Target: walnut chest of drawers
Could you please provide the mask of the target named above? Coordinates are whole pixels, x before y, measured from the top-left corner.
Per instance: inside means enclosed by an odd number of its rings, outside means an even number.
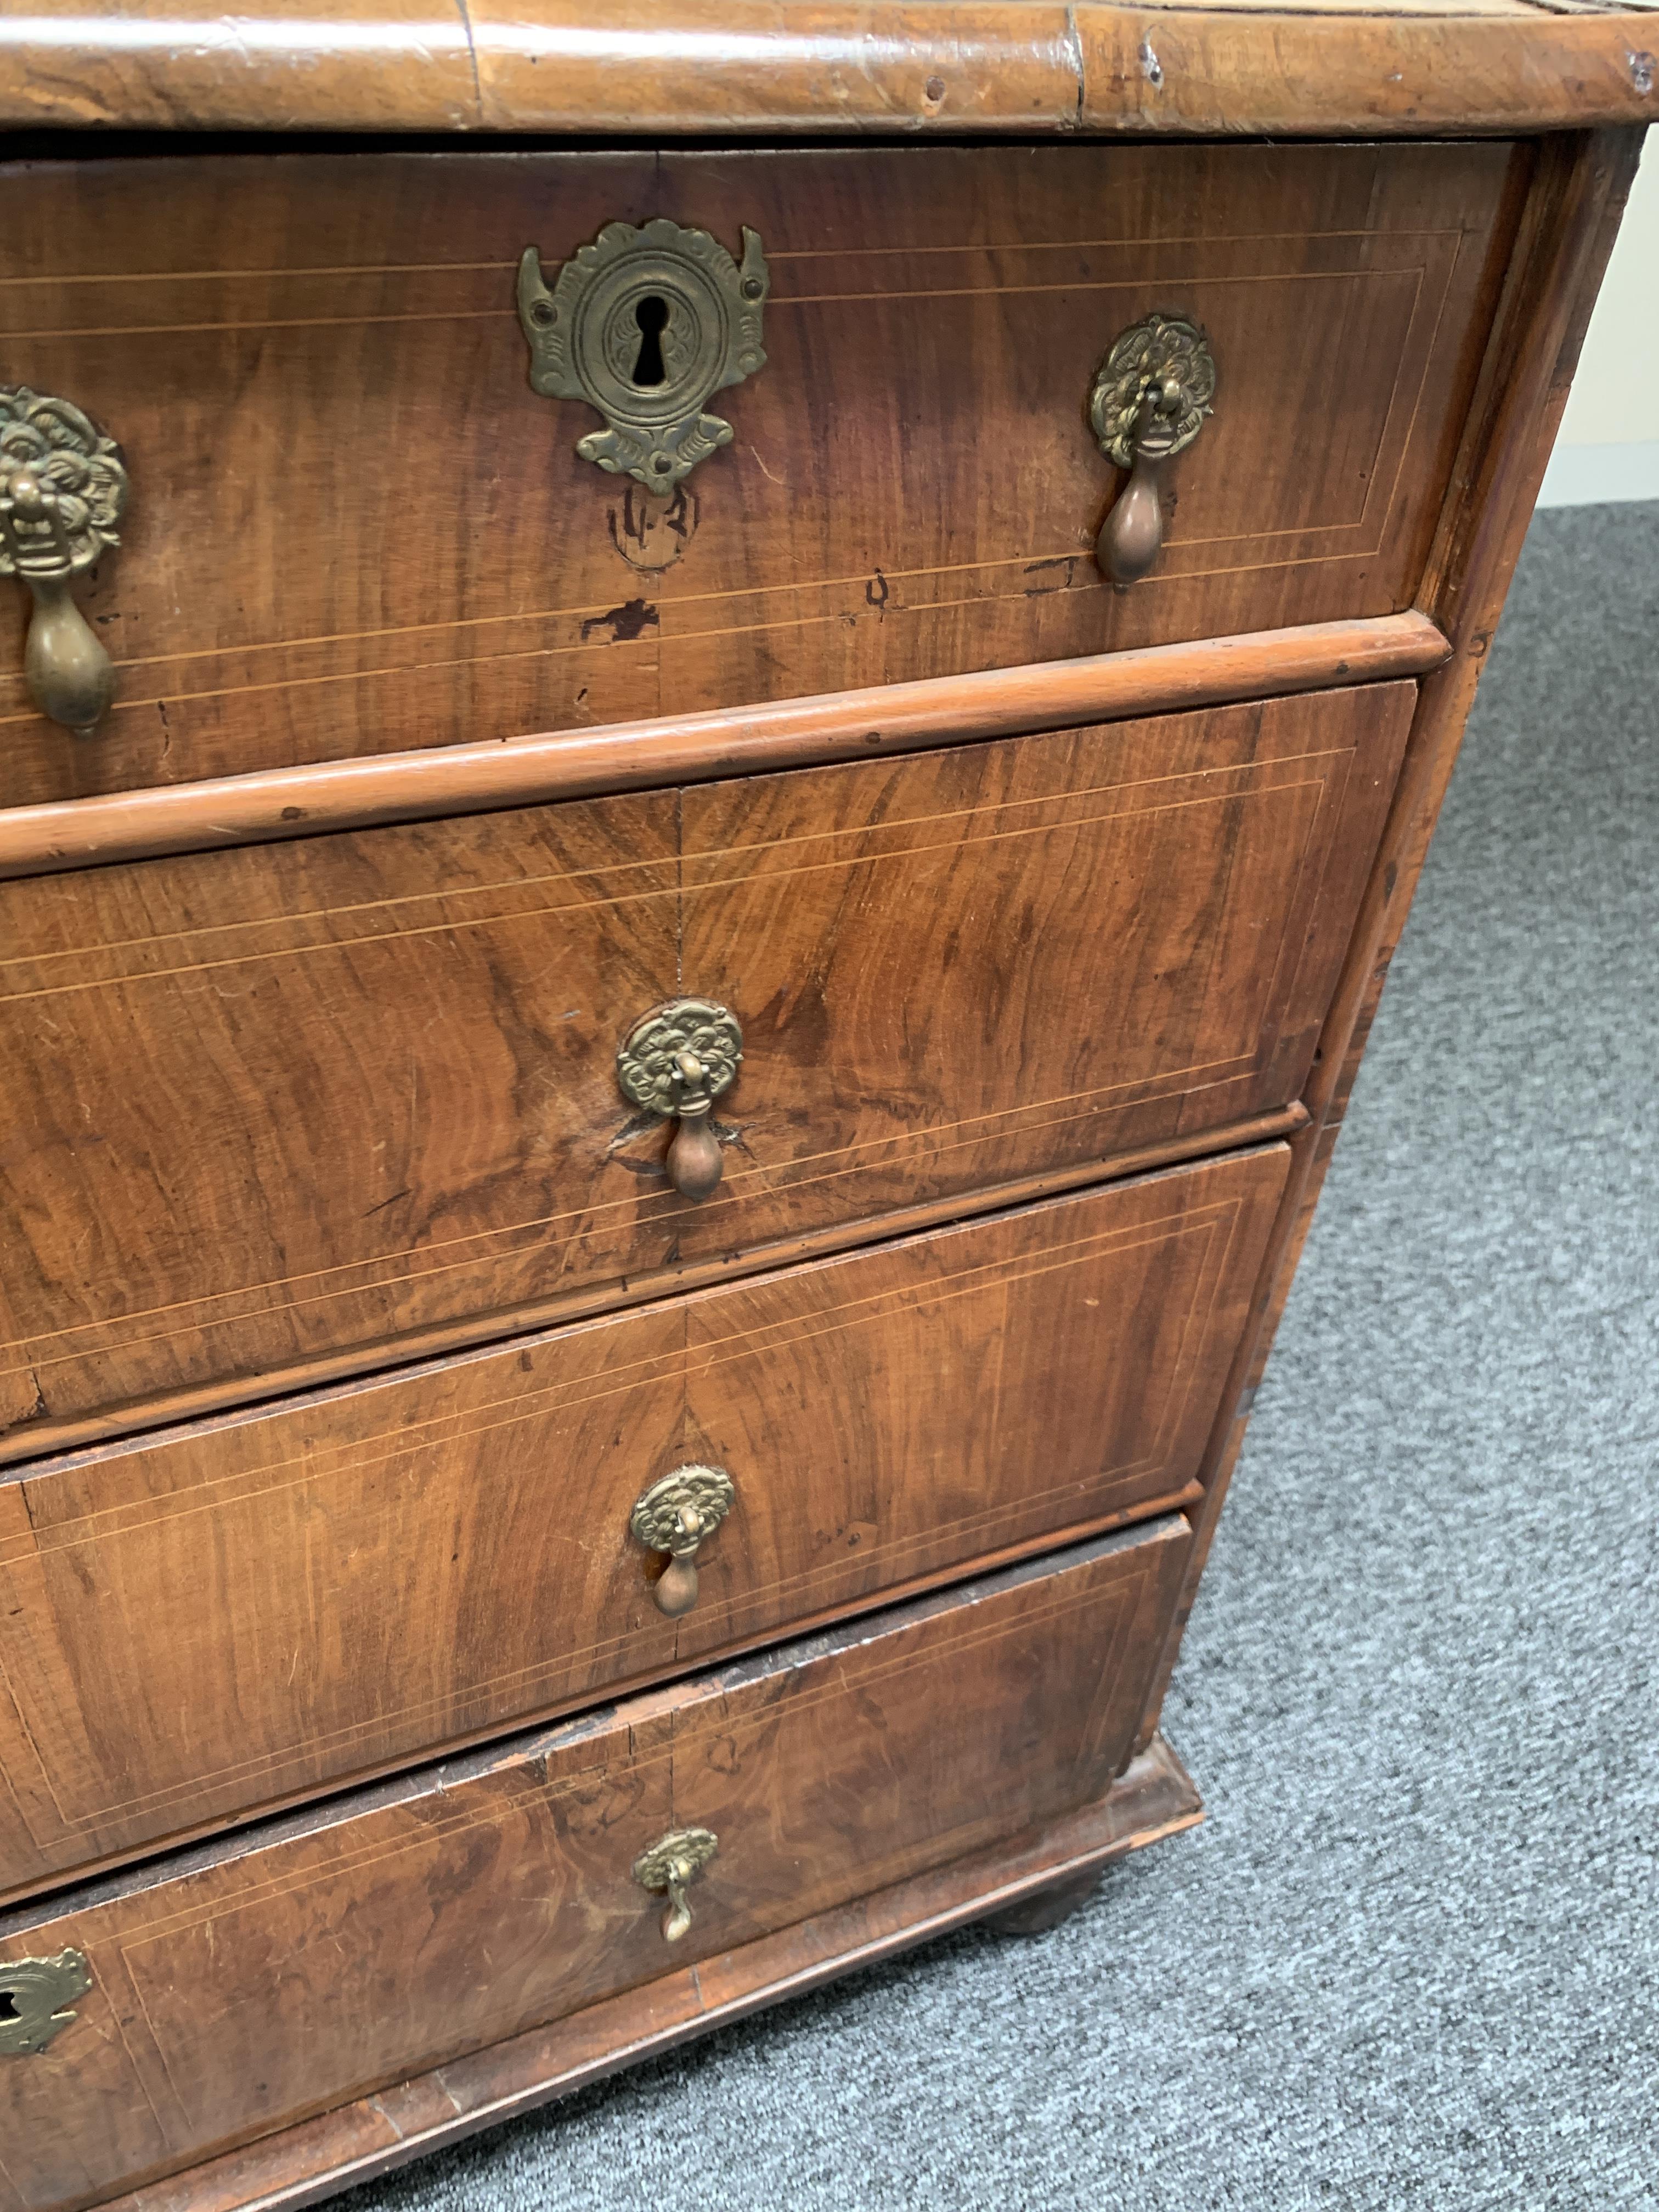
[[[760,2004],[978,1916],[1051,1925],[1113,1858],[1200,1817],[1158,1715],[1249,1409],[1508,583],[1655,94],[1650,15],[1504,0],[1397,9],[634,3],[617,15],[542,0],[512,15],[51,9],[0,25],[0,2212],[204,2212],[307,2201]]]

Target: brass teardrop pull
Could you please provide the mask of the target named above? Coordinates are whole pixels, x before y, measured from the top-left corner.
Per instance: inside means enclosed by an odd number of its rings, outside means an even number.
[[[127,500],[128,479],[118,447],[81,410],[66,401],[19,386],[0,388],[0,575],[13,575],[27,586],[33,603],[25,650],[25,672],[31,696],[40,712],[82,736],[88,735],[111,704],[116,683],[112,664],[71,595],[70,580],[90,568],[104,550],[119,544],[117,529]]]
[[[632,1103],[677,1123],[665,1160],[669,1181],[683,1197],[698,1202],[711,1194],[722,1176],[722,1155],[710,1121],[713,1104],[732,1084],[742,1060],[742,1030],[734,1016],[723,1005],[696,999],[680,999],[653,1008],[635,1024],[617,1052],[619,1086]]]
[[[675,1054],[674,1063],[679,1085],[676,1127],[665,1163],[670,1180],[683,1196],[696,1201],[710,1194],[720,1179],[722,1166],[720,1148],[709,1122],[713,1103],[708,1070],[699,1056],[688,1051]]]
[[[688,1463],[655,1481],[636,1501],[629,1518],[635,1537],[649,1550],[670,1553],[670,1564],[653,1586],[654,1601],[665,1614],[676,1619],[689,1612],[697,1601],[699,1580],[696,1555],[699,1545],[719,1528],[734,1503],[735,1491],[729,1474],[718,1467]]]
[[[1216,381],[1215,364],[1202,331],[1188,321],[1154,315],[1123,333],[1113,345],[1096,379],[1090,405],[1091,422],[1103,452],[1117,467],[1129,471],[1129,482],[1108,514],[1097,540],[1097,558],[1101,569],[1118,589],[1125,589],[1148,574],[1163,547],[1167,464],[1197,437],[1209,413]]]
[[[686,1894],[688,1887],[718,1851],[717,1836],[705,1828],[695,1827],[669,1832],[635,1859],[632,1870],[634,1880],[649,1893],[666,1895],[669,1901],[660,1928],[666,1942],[681,1941],[691,1925],[692,1913]]]

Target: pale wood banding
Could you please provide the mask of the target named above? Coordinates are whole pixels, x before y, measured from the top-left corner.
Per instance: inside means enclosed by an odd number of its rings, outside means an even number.
[[[714,1286],[749,1274],[850,1250],[877,1232],[871,1219],[860,1218],[775,1240],[739,1260],[731,1255],[633,1274],[623,1284],[564,1289],[506,1314],[474,1314],[455,1322],[404,1334],[388,1346],[349,1351],[268,1369],[260,1395],[272,1399],[349,1382],[392,1355],[404,1365],[488,1343],[503,1334],[550,1327]],[[1084,1188],[1177,1165],[1203,1155],[1226,1153],[1299,1135],[1308,1124],[1308,1114],[1298,1100],[1286,1108],[1191,1132],[1098,1160],[994,1182],[968,1194],[884,1211],[879,1233],[897,1237]],[[82,1417],[32,1425],[25,1436],[0,1440],[0,1491],[17,1463],[211,1415],[243,1402],[247,1392],[234,1378],[219,1384],[181,1389]]]
[[[0,878],[30,876],[166,854],[208,849],[913,750],[947,744],[1422,674],[1439,665],[1450,648],[1429,617],[1410,611],[1391,617],[1337,622],[804,698],[750,709],[717,709],[668,720],[360,758],[15,809],[0,816]]]
[[[971,1855],[630,1991],[206,2161],[186,2174],[149,2183],[110,2202],[106,2212],[289,2212],[555,2100],[624,2067],[677,2047],[769,2005],[904,1951],[1066,1882],[1097,1874],[1115,1859],[1197,1825],[1204,1816],[1199,1795],[1177,1757],[1160,1735],[1099,1799],[1012,1844]]]
[[[0,1486],[0,1552],[9,1698],[0,1701],[0,1888],[44,1891],[106,1865],[536,1723],[1098,1530],[1202,1500],[1195,1478],[1289,1163],[1282,1144],[1096,1188],[774,1275],[725,1283],[678,1305],[648,1305],[362,1383],[34,1467]],[[693,1610],[670,1620],[651,1598],[657,1559],[629,1534],[634,1500],[692,1437],[735,1486],[730,1516],[700,1549]],[[247,1649],[314,1655],[249,1682],[238,1662]],[[99,1594],[113,1584],[152,1594],[142,1607],[114,1609]],[[997,1385],[963,1400],[961,1376],[995,1372]]]

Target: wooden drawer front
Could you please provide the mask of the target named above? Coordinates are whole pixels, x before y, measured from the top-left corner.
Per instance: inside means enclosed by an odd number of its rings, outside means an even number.
[[[5,1389],[12,1455],[43,1449],[55,1426],[129,1400],[305,1370],[306,1361],[634,1278],[1225,1125],[1293,1101],[1304,1078],[1394,781],[1414,690],[1401,684],[732,783],[155,861],[0,886],[0,1042],[14,1104],[0,1138],[0,1289],[10,1307]],[[734,1138],[720,1189],[699,1207],[667,1188],[663,1125],[637,1126],[616,1083],[615,1048],[637,1015],[678,988],[725,1001],[744,1024],[746,1060],[719,1111]]]
[[[242,155],[6,167],[0,268],[0,380],[75,401],[123,445],[133,487],[120,546],[83,589],[120,673],[117,705],[88,744],[37,716],[21,683],[21,606],[9,603],[0,672],[0,795],[10,803],[721,705],[1403,608],[1413,599],[1485,337],[1524,159],[1504,144],[1455,146],[925,148],[724,154]],[[582,402],[538,397],[515,307],[515,264],[533,242],[550,272],[610,222],[659,216],[705,228],[735,252],[749,224],[770,257],[763,369],[710,402],[735,433],[665,501],[575,453],[602,418]],[[1213,419],[1175,468],[1179,507],[1156,574],[1126,595],[1109,591],[1093,566],[1093,538],[1118,483],[1086,420],[1093,376],[1115,337],[1153,311],[1194,317],[1210,334],[1219,374]]]
[[[568,1705],[1065,1530],[1184,1498],[1200,1463],[1286,1170],[1283,1146],[1042,1206],[442,1364],[380,1383],[91,1455],[0,1490],[0,1890],[10,1890]],[[629,1510],[650,1481],[689,1462],[726,1469],[736,1504],[700,1552],[697,1605],[677,1624],[657,1608],[650,1585],[665,1560],[629,1537]]]
[[[161,1862],[141,1878],[0,1924],[0,1960],[83,1952],[94,1984],[45,2054],[0,2063],[0,2133],[14,2204],[31,2211],[93,2202],[125,2185],[548,2020],[1035,1826],[1098,1796],[1126,1761],[1178,1589],[1188,1529],[1174,1516],[1142,1532],[1103,1540],[560,1727],[271,1825],[220,1850]],[[714,1832],[720,1850],[693,1888],[691,1931],[672,1947],[660,1935],[662,1906],[632,1881],[632,1861],[666,1831],[696,1825]]]

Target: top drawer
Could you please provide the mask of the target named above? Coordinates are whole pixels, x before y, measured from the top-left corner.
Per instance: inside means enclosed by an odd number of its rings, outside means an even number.
[[[0,383],[69,400],[121,444],[131,488],[119,544],[76,588],[118,670],[114,707],[84,739],[35,712],[23,679],[24,593],[0,583],[0,803],[16,804],[309,761],[619,720],[1403,608],[1413,599],[1484,340],[1523,159],[1508,147],[1074,147],[760,152],[240,155],[14,165],[0,172]],[[702,228],[736,253],[750,228],[767,257],[763,366],[707,403],[735,434],[664,498],[576,453],[602,418],[583,401],[538,396],[514,298],[519,257],[533,244],[549,276],[609,223],[660,216]],[[1090,387],[1117,335],[1155,311],[1193,319],[1206,331],[1218,375],[1212,419],[1173,467],[1179,506],[1154,573],[1125,594],[1103,583],[1091,549],[1121,479],[1089,427]],[[673,368],[672,319],[643,369],[606,325],[619,375]]]

